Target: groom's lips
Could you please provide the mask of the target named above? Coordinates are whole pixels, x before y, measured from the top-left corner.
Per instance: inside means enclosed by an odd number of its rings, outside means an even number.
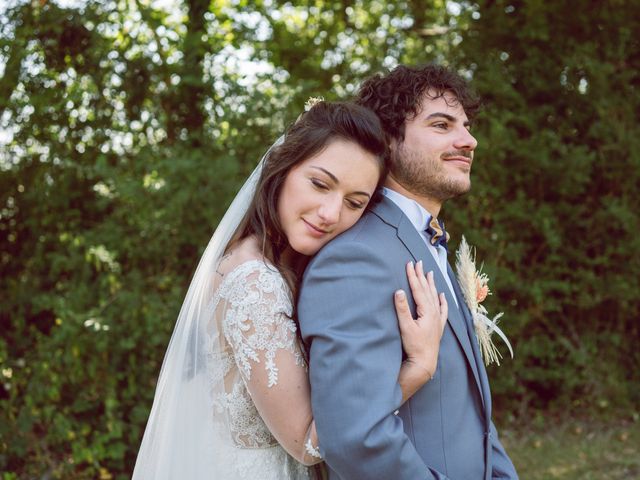
[[[447,156],[442,159],[449,162],[454,161],[452,162],[463,164],[469,167],[471,167],[472,161],[472,159],[465,156]]]
[[[329,232],[319,228],[304,219],[302,219],[304,223],[308,226],[311,233],[315,236],[320,237],[325,235],[329,233]]]

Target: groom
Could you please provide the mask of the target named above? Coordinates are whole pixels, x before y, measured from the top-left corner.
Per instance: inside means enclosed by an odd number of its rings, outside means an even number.
[[[434,65],[418,68],[399,66],[386,75],[369,78],[360,89],[357,102],[377,112],[390,142],[391,168],[381,199],[354,227],[323,248],[309,264],[301,287],[298,309],[301,331],[309,352],[313,410],[322,454],[330,470],[330,480],[407,480],[430,479],[474,480],[499,478],[517,479],[516,471],[499,440],[491,418],[491,400],[489,384],[469,312],[447,258],[446,237],[435,222],[444,201],[470,190],[470,173],[476,141],[468,127],[479,105],[463,79],[449,69]],[[401,407],[402,392],[396,381],[403,355],[393,299],[394,290],[410,291],[405,272],[405,264],[422,260],[425,272],[433,271],[438,291],[446,294],[450,314],[441,340],[437,369],[432,379]]]

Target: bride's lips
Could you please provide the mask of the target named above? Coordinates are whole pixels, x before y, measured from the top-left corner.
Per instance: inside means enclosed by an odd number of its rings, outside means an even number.
[[[305,224],[308,228],[307,228],[310,233],[314,236],[319,238],[330,233],[330,232],[324,230],[318,227],[303,219],[302,219]]]

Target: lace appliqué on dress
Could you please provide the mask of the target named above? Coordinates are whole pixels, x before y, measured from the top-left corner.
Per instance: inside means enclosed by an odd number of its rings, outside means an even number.
[[[277,442],[265,425],[249,395],[242,383],[236,383],[233,387],[232,393],[222,393],[216,396],[215,403],[218,412],[224,412],[228,413],[229,428],[235,443],[246,448],[261,448],[276,445]]]
[[[322,456],[320,452],[319,448],[315,447],[314,446],[311,440],[311,438],[308,438],[306,443],[305,444],[305,450],[306,452],[309,456],[317,458],[322,459]]]
[[[265,368],[268,373],[270,387],[277,384],[278,369],[274,361],[276,353],[280,348],[296,354],[296,365],[303,365],[303,359],[296,345],[296,326],[291,317],[292,307],[288,289],[282,277],[274,267],[270,267],[261,262],[246,262],[231,273],[236,273],[234,281],[229,280],[228,287],[220,294],[228,303],[223,322],[223,331],[234,352],[236,361],[241,373],[246,380],[250,379],[252,365],[251,362],[260,363],[259,351],[264,351]]]
[[[278,350],[283,349],[293,354],[297,365],[304,366],[304,361],[296,342],[296,326],[291,318],[292,306],[287,285],[277,270],[256,259],[242,264],[227,274],[217,291],[214,300],[214,311],[221,316],[221,328],[227,345],[217,346],[219,339],[212,339],[208,346],[209,371],[211,376],[214,407],[218,412],[226,413],[229,430],[234,443],[238,446],[251,449],[271,447],[278,444],[259,414],[250,396],[245,383],[251,378],[252,369],[263,363],[268,376],[268,386],[272,387],[278,383],[278,370],[275,359]]]

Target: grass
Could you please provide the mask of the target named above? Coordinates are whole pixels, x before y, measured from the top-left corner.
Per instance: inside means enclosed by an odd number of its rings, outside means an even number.
[[[546,421],[544,427],[520,427],[515,430],[501,429],[501,439],[514,463],[522,480],[551,480],[555,479],[570,480],[640,480],[640,422],[636,421],[610,423],[570,421],[566,419],[556,421]]]

